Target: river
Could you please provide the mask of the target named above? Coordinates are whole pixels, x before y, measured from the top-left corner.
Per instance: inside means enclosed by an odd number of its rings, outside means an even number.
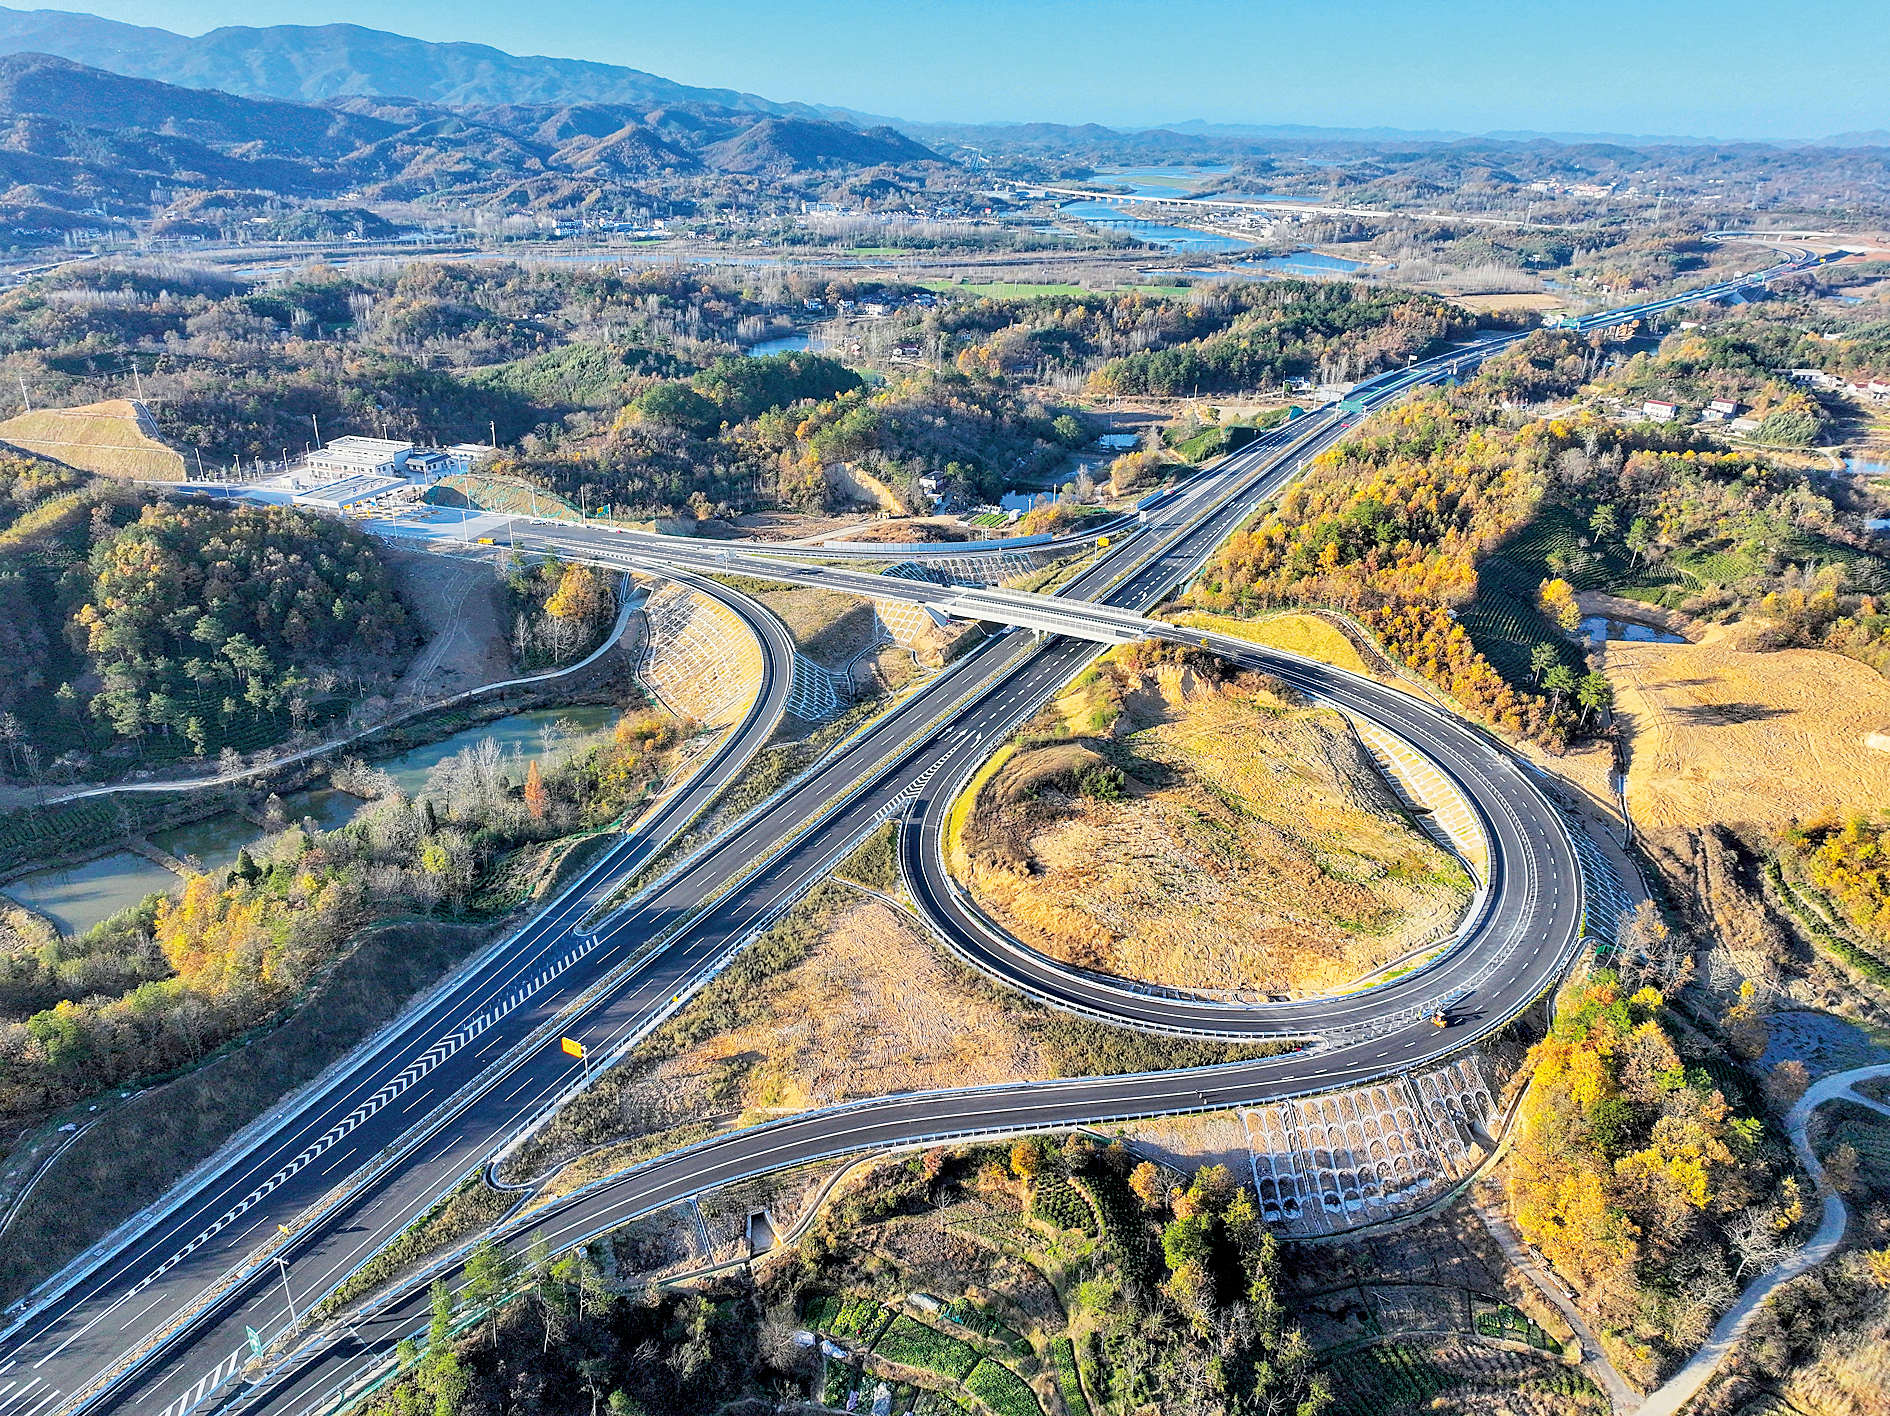
[[[1190,254],[1208,254],[1249,250],[1255,243],[1247,240],[1150,221],[1134,215],[1134,207],[1114,204],[1106,200],[1068,202],[1059,209],[1062,213],[1096,227],[1124,232],[1147,242]]]

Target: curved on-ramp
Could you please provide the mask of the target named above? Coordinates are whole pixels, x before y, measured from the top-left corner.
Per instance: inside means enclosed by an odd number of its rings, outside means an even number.
[[[1318,1034],[1319,1047],[1214,1069],[891,1096],[793,1117],[714,1139],[589,1186],[505,1228],[508,1240],[539,1232],[563,1248],[657,1207],[747,1175],[856,1150],[926,1144],[941,1139],[1224,1107],[1349,1085],[1421,1064],[1491,1031],[1550,986],[1580,937],[1580,879],[1566,835],[1539,793],[1479,734],[1407,699],[1393,708],[1392,732],[1426,744],[1463,781],[1485,779],[1472,794],[1499,849],[1488,902],[1475,924],[1475,947],[1459,948],[1419,981],[1395,981],[1372,996],[1401,1000],[1388,1010],[1352,998],[1300,1002],[1326,1011],[1306,1018],[1271,1012],[1244,1028],[1206,1027],[1199,999],[1107,1000],[1110,1012],[1137,1026],[1253,1036]],[[694,958],[725,957],[766,910],[791,901],[831,855],[892,809],[917,801],[920,816],[1018,721],[1019,702],[1055,691],[1095,650],[1055,640],[1027,655],[1002,640],[973,653],[984,667],[961,677],[982,686],[950,706],[952,726],[936,723],[910,741],[886,731],[878,775],[847,789],[860,804],[809,828],[805,840],[724,897],[709,893],[688,949],[621,997],[601,992],[593,1005],[620,1031],[632,1031],[649,1007],[637,998]],[[1085,574],[1077,584],[1126,608],[1142,608],[1195,571],[1251,504],[1245,493],[1278,489],[1272,471],[1254,482],[1244,470],[1233,478],[1242,494],[1207,504],[1185,492],[1163,518],[1174,533],[1131,555],[1126,575]],[[336,1344],[326,1339],[241,1399],[299,1410],[329,1404],[335,1381],[425,1322],[423,1291],[402,1287]],[[1393,697],[1374,684],[1342,681],[1333,670],[1279,661],[1272,672],[1375,718]],[[1364,407],[1394,397],[1417,380],[1442,376],[1508,344],[1505,337],[1458,350],[1357,392]],[[1423,1017],[1442,973],[1465,993],[1455,1007],[1463,1022],[1442,1036]],[[812,796],[831,775],[815,771],[803,795]],[[1340,425],[1327,420],[1320,436],[1335,436]],[[1234,657],[1256,654],[1252,645],[1236,645]]]
[[[1270,1002],[1223,1002],[1180,990],[1156,989],[1070,967],[1024,945],[984,914],[956,883],[945,860],[945,836],[953,798],[978,767],[969,763],[920,811],[907,816],[900,838],[900,866],[919,913],[955,953],[984,972],[1054,1006],[1155,1031],[1229,1038],[1341,1039],[1391,1030],[1447,1008],[1453,1025],[1441,1030],[1426,1022],[1440,1050],[1451,1051],[1507,1020],[1553,984],[1579,945],[1583,926],[1583,877],[1567,823],[1531,777],[1483,733],[1424,701],[1324,664],[1221,636],[1205,636],[1209,647],[1226,660],[1272,675],[1313,699],[1373,721],[1411,744],[1464,793],[1490,845],[1491,871],[1449,948],[1428,964],[1385,983],[1337,995]]]
[[[375,1248],[431,1203],[432,1192],[466,1170],[452,1155],[453,1121],[496,1083],[482,1055],[512,1032],[526,1038],[535,1011],[613,964],[606,948],[580,955],[570,947],[575,929],[625,874],[688,827],[773,735],[787,704],[794,645],[786,626],[753,601],[718,583],[677,576],[736,611],[761,640],[762,678],[748,712],[705,762],[654,805],[519,929],[462,965],[396,1021],[231,1140],[155,1203],[74,1262],[7,1316],[0,1367],[30,1358],[34,1400],[45,1390],[58,1411],[82,1405],[115,1383],[127,1359],[127,1314],[152,1314],[136,1349],[148,1363],[302,1237],[312,1218],[348,1204],[402,1157],[443,1137],[437,1171],[422,1169],[393,1229],[373,1240],[323,1234],[319,1262],[338,1277],[364,1243]],[[265,1244],[262,1216],[296,1225],[287,1244]],[[321,1177],[337,1170],[349,1179],[341,1186]]]

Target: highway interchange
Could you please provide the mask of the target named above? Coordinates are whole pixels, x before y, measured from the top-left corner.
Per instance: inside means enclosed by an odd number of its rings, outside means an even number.
[[[1225,537],[1347,424],[1331,412],[1290,423],[1208,470],[1060,592],[1061,605],[1014,595],[1005,613],[1049,634],[996,634],[848,740],[813,769],[599,919],[598,904],[696,816],[772,734],[786,700],[794,645],[772,615],[697,573],[737,572],[925,602],[951,599],[954,588],[680,542],[657,544],[589,527],[531,525],[518,543],[683,578],[735,608],[762,637],[763,692],[711,762],[580,874],[531,924],[459,971],[422,1004],[44,1290],[0,1333],[0,1416],[54,1416],[65,1411],[326,1410],[356,1379],[382,1368],[395,1340],[425,1324],[423,1283],[404,1285],[350,1324],[297,1325],[324,1293],[572,1090],[577,1079],[556,1037],[582,1037],[604,1059],[633,1043],[817,881],[880,820],[902,818],[901,859],[917,904],[949,944],[984,969],[1055,1004],[1161,1031],[1317,1040],[1310,1049],[1213,1070],[892,1096],[733,1132],[586,1187],[507,1231],[513,1243],[541,1234],[564,1248],[651,1209],[744,1175],[861,1149],[1035,1125],[1051,1127],[1232,1104],[1346,1085],[1425,1063],[1500,1025],[1552,986],[1581,941],[1583,882],[1568,831],[1539,789],[1482,733],[1416,699],[1305,661],[1225,640],[1215,650],[1388,727],[1432,758],[1470,797],[1491,840],[1492,878],[1455,948],[1432,968],[1349,998],[1234,1006],[1140,992],[1063,970],[1011,942],[958,897],[940,863],[939,824],[957,788],[1004,738],[1126,626],[1172,632],[1133,618],[1186,583]],[[1353,397],[1372,407],[1504,348],[1515,336],[1497,336],[1362,387]],[[1592,319],[1591,326],[1730,291],[1736,283]],[[1467,1022],[1440,1035],[1423,1014],[1449,995]],[[269,1360],[252,1363],[252,1332]]]

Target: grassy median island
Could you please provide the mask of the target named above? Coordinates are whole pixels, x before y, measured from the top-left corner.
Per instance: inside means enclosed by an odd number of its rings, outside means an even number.
[[[1298,992],[1341,986],[1446,933],[1466,904],[1472,885],[1460,866],[1410,822],[1339,714],[1305,706],[1289,688],[1261,675],[1237,672],[1207,653],[1146,643],[1105,657],[1021,731],[1009,756],[974,786],[951,842],[952,864],[984,907],[1021,939],[1051,956],[1079,966],[1169,986]]]
[[[907,1091],[1211,1065],[1287,1050],[1280,1043],[1251,1047],[1159,1037],[1050,1010],[988,981],[945,954],[907,914],[845,885],[831,882],[822,886],[751,945],[692,1001],[562,1110],[503,1167],[501,1178],[511,1183],[549,1174],[539,1197],[556,1194],[718,1132],[840,1102]],[[883,869],[883,838],[875,837],[841,871],[856,878]]]

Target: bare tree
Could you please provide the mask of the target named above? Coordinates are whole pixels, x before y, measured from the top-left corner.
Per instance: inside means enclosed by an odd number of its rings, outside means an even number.
[[[1756,1275],[1768,1272],[1780,1262],[1792,1248],[1786,1233],[1780,1229],[1776,1214],[1768,1207],[1752,1206],[1739,1214],[1727,1227],[1727,1236],[1739,1258],[1736,1275],[1742,1278],[1749,1271]]]

